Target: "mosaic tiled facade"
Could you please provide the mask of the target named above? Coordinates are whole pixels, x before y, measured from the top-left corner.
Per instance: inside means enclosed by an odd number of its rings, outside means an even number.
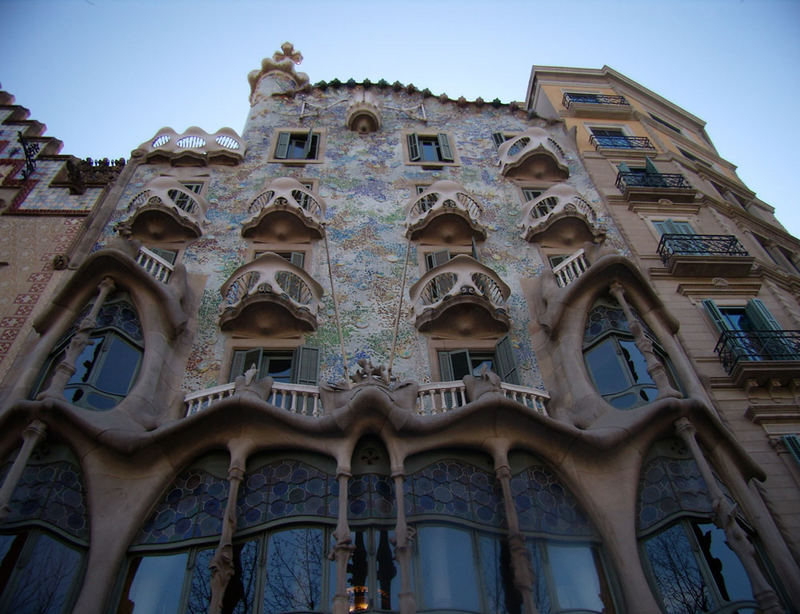
[[[800,596],[797,522],[799,471],[787,449],[800,454],[795,402],[800,356],[793,331],[779,326],[800,312],[790,247],[800,245],[778,228],[765,203],[724,200],[748,193],[725,160],[685,166],[660,129],[682,135],[676,144],[713,156],[699,120],[613,71],[535,67],[525,103],[458,99],[395,82],[313,82],[296,68],[303,56],[288,43],[249,75],[251,108],[243,131],[163,128],[133,151],[128,163],[63,160],[42,140],[32,173],[14,131],[27,114],[11,103],[0,107],[0,167],[8,266],[0,269],[0,369],[6,369],[0,402],[0,611],[278,613],[414,612],[595,613],[795,612]],[[751,247],[759,231],[784,268],[777,273],[743,248],[719,254],[719,227],[733,235],[738,224],[751,230],[735,239]]]

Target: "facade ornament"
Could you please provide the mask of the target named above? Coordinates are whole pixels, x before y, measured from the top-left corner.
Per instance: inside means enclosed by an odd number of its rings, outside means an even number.
[[[209,605],[208,614],[221,614],[224,596],[228,585],[235,572],[232,538],[237,528],[236,513],[236,506],[239,487],[244,477],[244,469],[233,462],[228,474],[229,486],[229,492],[223,519],[222,532],[218,546],[209,565],[211,573],[211,597]]]
[[[281,45],[281,50],[275,52],[271,58],[264,58],[261,64],[261,68],[250,72],[247,77],[251,87],[251,104],[257,86],[262,77],[272,72],[281,72],[285,74],[295,82],[298,87],[303,87],[309,83],[309,76],[305,73],[295,71],[295,65],[302,62],[303,57],[300,52],[295,50],[292,43],[286,42]]]
[[[258,371],[253,363],[244,374],[236,377],[234,383],[234,394],[263,401],[267,400],[271,393],[274,381],[272,377],[268,376],[260,379],[257,378]]]
[[[764,614],[781,614],[783,611],[776,593],[767,581],[757,561],[755,549],[744,530],[736,520],[738,504],[728,500],[719,485],[707,460],[696,439],[696,429],[688,418],[682,417],[674,423],[675,429],[680,438],[684,441],[696,463],[706,485],[712,502],[712,508],[714,512],[713,521],[715,525],[724,531],[727,543],[740,560],[750,580],[754,596]]]
[[[467,397],[470,402],[475,401],[485,394],[493,392],[500,392],[501,388],[501,379],[497,374],[489,369],[487,364],[484,364],[479,375],[476,376],[469,374],[462,378],[465,385]]]

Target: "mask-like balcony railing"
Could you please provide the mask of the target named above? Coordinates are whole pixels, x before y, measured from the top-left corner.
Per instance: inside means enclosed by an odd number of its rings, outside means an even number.
[[[283,242],[303,242],[322,237],[326,205],[322,198],[296,180],[288,177],[281,177],[271,181],[266,191],[258,195],[250,204],[248,211],[252,216],[243,224],[242,235],[247,238],[258,238],[263,240]]]
[[[173,271],[173,265],[150,250],[143,246],[141,246],[136,256],[136,262],[147,272],[156,279],[164,283],[168,283]]]
[[[303,270],[275,253],[269,252],[237,269],[220,290],[223,297],[223,312],[220,318],[220,326],[223,331],[233,331],[263,335],[284,336],[317,330],[316,314],[323,291],[321,286]]]
[[[518,227],[523,229],[523,238],[528,241],[535,241],[540,240],[542,235],[547,233],[548,229],[557,225],[561,226],[577,222],[584,227],[576,231],[586,235],[583,240],[590,240],[602,232],[597,225],[597,216],[591,205],[579,195],[575,189],[566,184],[557,184],[536,198],[528,202],[523,210],[521,221]],[[568,234],[575,235],[575,231]]]
[[[658,253],[670,273],[677,275],[710,277],[725,276],[745,276],[751,269],[754,260],[735,236],[729,235],[663,234],[658,246]]]
[[[562,180],[568,178],[569,170],[565,160],[565,154],[560,145],[542,128],[533,127],[520,134],[509,139],[500,145],[498,149],[499,162],[502,175],[510,177],[523,176],[554,180]]]
[[[202,234],[200,226],[205,219],[206,212],[209,206],[205,199],[175,179],[168,177],[159,177],[151,182],[131,200],[128,210],[134,212],[128,223],[136,236],[160,240],[183,240],[197,238]]]
[[[569,285],[583,274],[589,267],[589,263],[587,260],[583,249],[582,248],[552,268],[556,279],[558,286],[563,288]]]
[[[596,115],[622,117],[628,116],[632,114],[632,108],[628,101],[623,96],[615,95],[580,93],[568,93],[563,94],[562,103],[563,107],[577,116],[583,116]]]
[[[643,150],[654,151],[655,148],[647,137],[621,136],[607,136],[591,135],[590,142],[597,149],[602,149],[606,148],[610,149]]]
[[[752,331],[722,331],[714,351],[719,355],[726,372],[733,378],[737,386],[751,379],[759,383],[776,380],[788,382],[800,376],[800,330],[756,330]]]
[[[201,164],[216,163],[228,165],[235,165],[244,161],[245,147],[241,137],[231,128],[223,128],[215,133],[210,134],[198,127],[190,127],[180,135],[171,128],[166,127],[161,129],[154,138],[140,145],[132,154],[133,158],[142,157],[149,162],[169,161],[176,165],[190,163],[194,165]]]
[[[481,224],[483,209],[479,202],[475,199],[460,185],[452,181],[443,180],[436,182],[412,200],[407,207],[407,229],[406,236],[412,240],[430,240],[437,243],[446,243],[469,244],[473,238],[477,240],[485,240],[487,232]]]
[[[688,202],[693,200],[697,191],[691,186],[681,174],[667,173],[637,172],[620,171],[617,176],[616,186],[624,195],[626,199],[655,201],[666,198],[675,202]]]
[[[409,290],[416,317],[416,328],[422,332],[441,333],[451,333],[465,336],[507,332],[509,328],[509,319],[506,308],[506,301],[510,293],[509,287],[490,269],[468,256],[460,254],[443,264],[428,271]]]

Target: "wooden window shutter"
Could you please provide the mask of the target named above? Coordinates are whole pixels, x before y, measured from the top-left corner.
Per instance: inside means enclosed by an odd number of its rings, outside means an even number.
[[[437,136],[440,150],[440,157],[442,161],[453,162],[453,156],[452,152],[447,135],[443,133],[439,133]]]
[[[316,156],[316,151],[312,152],[311,150],[313,142],[313,128],[308,132],[303,150],[303,159],[307,159],[312,158]]]
[[[493,133],[492,134],[492,138],[494,143],[496,147],[498,147],[507,140],[503,132],[495,132]]]
[[[704,299],[702,302],[703,306],[720,332],[730,330],[730,326],[712,299]]]
[[[797,463],[800,464],[800,437],[796,434],[785,434],[782,438],[785,446],[792,456]]]
[[[440,351],[438,355],[440,371],[440,381],[453,381],[453,371],[450,356],[450,352]]]
[[[409,161],[420,161],[420,154],[419,139],[417,133],[413,133],[408,135],[407,139],[408,145]]]
[[[745,313],[757,330],[782,330],[782,328],[760,299],[754,298],[747,302],[745,309]]]
[[[236,377],[242,375],[253,366],[258,370],[261,360],[262,349],[254,349],[250,350],[238,350],[234,351],[229,378],[230,382],[234,381]]]
[[[294,265],[302,269],[304,265],[304,252],[291,252],[290,258],[290,262]]]
[[[630,167],[624,162],[620,162],[617,166],[618,170],[621,172],[626,173],[630,173],[631,171]]]
[[[495,364],[496,370],[502,381],[513,384],[519,384],[519,377],[512,346],[509,336],[507,334],[497,342],[495,349]]]
[[[301,346],[295,349],[293,360],[293,369],[292,378],[294,383],[312,385],[316,385],[318,381],[319,363],[319,356],[320,352],[319,348],[308,346]]]
[[[279,132],[278,142],[275,153],[275,158],[282,159],[287,158],[289,145],[290,137],[291,136],[289,132]]]
[[[645,164],[646,172],[654,174],[660,174],[660,172],[653,162],[649,157],[645,157]]]

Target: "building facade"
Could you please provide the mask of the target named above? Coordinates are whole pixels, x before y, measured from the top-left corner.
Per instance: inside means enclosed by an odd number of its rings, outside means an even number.
[[[294,68],[303,58],[288,44],[249,75],[251,108],[243,132],[163,129],[136,149],[112,185],[97,193],[44,292],[4,379],[0,412],[0,610],[63,612],[540,612],[790,612],[800,600],[797,383],[798,245],[713,148],[698,119],[615,72],[534,67],[526,103],[456,99],[396,83],[316,82]]]

